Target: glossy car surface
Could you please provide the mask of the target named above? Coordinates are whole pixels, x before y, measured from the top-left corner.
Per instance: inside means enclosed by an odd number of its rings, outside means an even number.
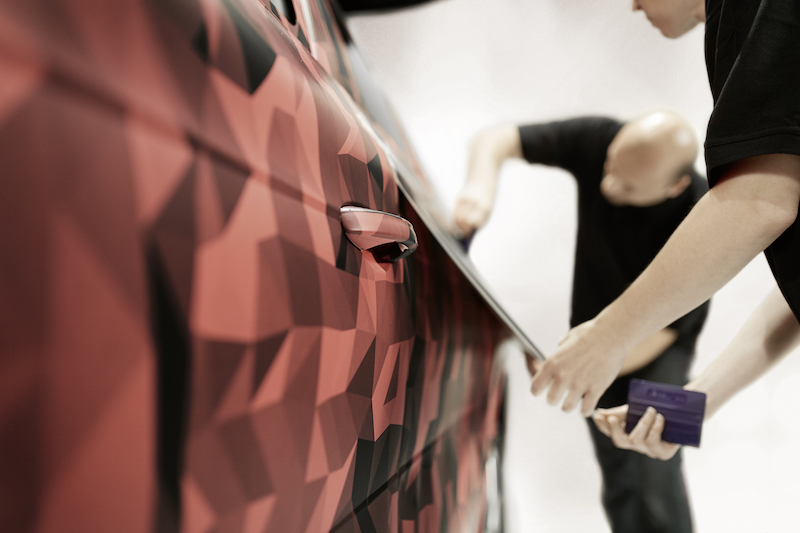
[[[164,0],[140,1],[33,0],[0,4],[0,170],[2,174],[0,250],[0,448],[9,459],[0,463],[0,531],[82,532],[340,532],[482,531],[487,521],[487,464],[497,443],[504,380],[496,350],[503,339],[519,332],[490,298],[444,226],[440,210],[386,101],[370,80],[335,8],[325,0],[261,3],[256,0]],[[343,206],[400,216],[412,225],[419,247],[409,255],[372,253],[353,246],[342,225]]]

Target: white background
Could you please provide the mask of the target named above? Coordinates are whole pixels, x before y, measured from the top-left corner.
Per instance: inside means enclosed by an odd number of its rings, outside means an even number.
[[[666,104],[689,118],[701,143],[712,104],[704,66],[702,26],[678,41],[667,40],[624,0],[443,0],[396,13],[353,17],[350,27],[369,65],[394,104],[429,176],[447,206],[451,209],[464,178],[469,140],[482,127],[509,122],[533,122],[591,113],[627,118],[649,107]],[[800,532],[800,458],[800,428],[796,406],[800,405],[800,358],[796,353],[732,401],[704,428],[702,448],[685,450],[685,468],[698,532]],[[476,236],[470,255],[502,304],[545,353],[550,353],[567,330],[575,224],[575,188],[570,176],[560,171],[511,161],[504,166],[495,209],[487,227]],[[567,415],[528,394],[529,379],[519,358],[509,362],[511,383],[510,427],[505,476],[510,531],[520,532],[608,532],[599,499],[600,480],[584,421],[576,414]],[[700,340],[693,375],[704,368],[774,285],[765,261],[761,255],[713,299],[710,316]],[[701,150],[697,168],[704,170]]]

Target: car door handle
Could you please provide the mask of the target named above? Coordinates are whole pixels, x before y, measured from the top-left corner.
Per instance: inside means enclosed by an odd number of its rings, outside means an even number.
[[[340,218],[345,234],[352,244],[361,250],[371,252],[375,258],[381,261],[395,262],[408,256],[416,250],[418,243],[416,235],[412,224],[404,218],[390,213],[354,206],[343,206],[340,210]]]

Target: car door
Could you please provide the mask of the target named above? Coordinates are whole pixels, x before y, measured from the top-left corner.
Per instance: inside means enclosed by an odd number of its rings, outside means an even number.
[[[221,4],[217,16],[232,19],[233,25],[204,18],[210,26],[235,28],[241,37],[255,27],[277,56],[263,85],[246,95],[244,80],[219,97],[238,101],[228,108],[247,110],[228,120],[235,128],[252,115],[270,126],[267,133],[255,125],[240,139],[268,138],[264,177],[257,174],[260,153],[254,145],[249,180],[255,194],[272,197],[262,204],[252,201],[253,213],[274,217],[270,233],[251,235],[255,220],[229,224],[219,237],[203,245],[196,258],[190,330],[193,336],[191,398],[185,465],[181,480],[184,527],[191,531],[197,517],[210,514],[212,524],[272,531],[396,530],[406,524],[457,530],[481,522],[484,512],[484,458],[496,428],[498,379],[492,380],[493,348],[500,336],[500,326],[476,311],[478,295],[459,279],[452,263],[439,270],[432,267],[446,258],[417,218],[411,221],[423,235],[421,250],[397,263],[379,263],[372,255],[355,249],[341,232],[339,208],[353,205],[415,217],[397,191],[398,177],[384,147],[353,99],[354,90],[342,84],[348,63],[308,57],[304,45],[265,11],[256,11],[250,3]],[[311,25],[327,16],[321,3],[294,3],[297,20],[305,20],[311,50],[328,53],[338,45],[325,40],[332,26]],[[233,215],[242,214],[248,202],[245,190]],[[201,50],[212,68],[228,68]],[[250,294],[246,306],[236,295]],[[202,396],[219,390],[212,400]]]
[[[485,306],[487,295],[466,276],[439,224],[424,208],[425,190],[408,187],[420,179],[362,107],[362,84],[358,83],[328,3],[304,0],[263,4],[255,0],[167,0],[118,3],[32,0],[0,7],[0,70],[10,82],[0,96],[0,167],[4,175],[2,321],[2,443],[17,459],[0,480],[13,505],[0,508],[3,521],[19,531],[143,532],[148,531],[382,531],[478,529],[486,515],[485,463],[496,435],[502,384],[494,349],[512,330]],[[355,246],[342,226],[342,207],[367,209],[381,217],[400,217],[413,224],[420,244],[415,253],[392,263]]]
[[[386,98],[371,78],[334,5],[321,0],[307,1],[320,10],[315,20],[327,30],[324,34],[334,42],[324,49],[334,49],[337,57],[345,57],[351,94],[358,100],[358,114],[371,125],[368,130],[388,154],[394,178],[401,190],[399,213],[414,223],[420,243],[417,253],[406,259],[413,275],[414,353],[409,361],[403,426],[383,435],[375,434],[375,443],[360,439],[354,478],[364,486],[353,491],[354,517],[350,527],[346,518],[337,522],[338,526],[371,531],[400,531],[404,526],[441,531],[481,530],[487,518],[487,464],[500,437],[499,428],[503,389],[502,363],[497,354],[501,340],[518,333],[531,354],[538,352],[495,303],[448,230],[439,205]]]
[[[413,346],[409,291],[411,279],[406,262],[382,263],[351,245],[341,228],[340,207],[357,206],[387,213],[398,212],[398,191],[386,156],[354,114],[347,93],[308,51],[316,46],[311,28],[309,48],[296,37],[288,19],[255,2],[204,2],[183,46],[187,59],[205,67],[207,83],[214,89],[236,151],[236,158],[198,148],[198,156],[206,159],[193,178],[195,190],[170,201],[153,230],[169,287],[177,287],[187,279],[185,271],[175,276],[178,261],[170,221],[178,219],[188,202],[205,211],[194,214],[195,232],[211,228],[193,247],[191,285],[186,305],[188,380],[184,441],[174,443],[174,461],[181,461],[179,495],[181,530],[290,531],[327,531],[340,516],[352,514],[358,442],[373,441],[401,416],[405,392],[396,385]],[[220,191],[219,175],[224,172],[234,193],[221,221],[212,202],[198,203]],[[301,5],[294,13],[298,24],[303,24],[305,11]],[[217,180],[216,191],[206,182],[212,176]],[[203,135],[219,137],[218,131],[209,129]]]

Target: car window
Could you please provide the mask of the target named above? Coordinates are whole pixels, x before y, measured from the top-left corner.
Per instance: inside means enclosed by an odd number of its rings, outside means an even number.
[[[302,16],[303,10],[302,3],[298,3],[297,9],[300,9],[301,17],[298,19],[294,0],[258,0],[265,8],[275,16],[288,32],[295,36],[301,43],[307,51],[312,52],[307,36],[308,32],[308,20]]]
[[[335,78],[356,102],[361,102],[357,87],[352,79],[351,66],[344,50],[345,37],[341,34],[341,30],[334,21],[333,8],[327,1],[315,0],[309,0],[311,22],[314,28],[314,38],[316,46],[314,53],[316,58],[326,71]]]
[[[273,12],[277,11],[276,16],[279,13],[283,15],[290,24],[294,25],[296,22],[296,16],[293,5],[291,0],[270,0],[270,7],[272,8]]]

